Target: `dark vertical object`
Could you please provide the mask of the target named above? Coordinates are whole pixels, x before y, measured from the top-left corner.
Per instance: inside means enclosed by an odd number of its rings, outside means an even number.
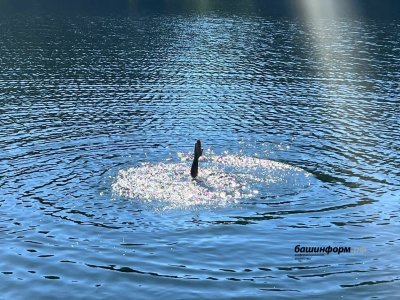
[[[199,158],[202,154],[201,141],[199,140],[197,140],[196,144],[195,142],[194,154],[194,158],[191,169],[191,175],[194,179],[198,174],[198,162]]]

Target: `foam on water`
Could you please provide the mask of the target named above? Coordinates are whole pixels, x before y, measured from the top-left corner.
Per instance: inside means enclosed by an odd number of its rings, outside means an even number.
[[[156,201],[164,203],[167,208],[181,208],[197,206],[206,206],[217,207],[236,203],[240,200],[265,196],[276,196],[281,193],[285,193],[304,188],[310,184],[309,178],[310,174],[299,168],[275,161],[245,156],[231,155],[216,155],[212,154],[200,158],[199,176],[195,179],[191,179],[190,172],[191,155],[182,153],[178,153],[181,162],[173,163],[160,162],[156,164],[146,163],[119,171],[112,185],[114,193],[119,196],[139,201],[148,202]]]

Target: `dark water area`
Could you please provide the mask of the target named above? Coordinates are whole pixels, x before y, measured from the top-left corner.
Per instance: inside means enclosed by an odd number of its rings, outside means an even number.
[[[319,12],[324,17],[335,11],[340,13],[341,17],[354,17],[353,12],[357,12],[357,17],[379,19],[383,20],[392,19],[400,19],[400,3],[396,0],[322,0],[318,1],[312,0],[232,0],[119,0],[112,1],[104,0],[71,0],[67,1],[61,0],[0,0],[0,14],[37,14],[41,15],[50,13],[61,15],[65,14],[86,15],[134,15],[177,14],[181,15],[200,14],[237,15],[250,15],[284,17],[299,17],[299,7],[310,4],[315,5],[313,2],[322,3],[325,9]],[[342,8],[337,10],[338,6]]]
[[[104,3],[92,13],[72,2],[71,11],[79,10],[84,13],[54,13],[55,5],[67,5],[60,2],[31,1],[33,12],[7,1],[0,1],[0,299],[108,299],[112,298],[223,299],[305,298],[395,299],[400,297],[400,236],[400,25],[393,10],[381,8],[381,18],[370,17],[378,14],[370,0],[359,6],[356,2],[325,2],[328,6],[309,1],[276,5],[274,14],[268,14],[260,1],[225,2],[211,1],[158,1],[158,6],[136,1],[125,1],[113,11]],[[273,187],[260,184],[258,195],[225,205],[165,206],[162,199],[155,203],[119,196],[112,188],[119,171],[145,163],[176,163],[180,152],[192,153],[194,141],[199,138],[203,141],[204,152],[272,160],[291,166],[309,175],[308,185],[299,187],[289,180]],[[351,247],[351,253],[298,257],[297,247]],[[127,7],[139,13],[125,13],[122,7]]]

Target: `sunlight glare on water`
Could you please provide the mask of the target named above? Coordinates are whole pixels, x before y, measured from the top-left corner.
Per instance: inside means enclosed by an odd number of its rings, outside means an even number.
[[[310,184],[307,180],[310,174],[298,168],[285,164],[269,160],[237,155],[226,155],[220,156],[212,154],[200,158],[200,163],[205,166],[200,168],[200,174],[194,181],[189,174],[190,166],[186,162],[189,156],[187,154],[179,153],[182,163],[160,163],[156,164],[144,163],[137,167],[132,167],[126,170],[120,170],[112,186],[113,190],[117,195],[141,201],[165,201],[168,208],[180,208],[198,206],[224,206],[236,203],[241,199],[263,196],[261,192],[267,189],[276,191],[281,190],[289,191]]]

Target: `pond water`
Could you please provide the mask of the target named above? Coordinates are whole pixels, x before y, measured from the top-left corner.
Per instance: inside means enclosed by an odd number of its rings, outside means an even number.
[[[400,272],[400,201],[400,26],[398,22],[366,19],[333,18],[316,21],[251,14],[157,14],[134,15],[24,15],[16,17],[2,15],[0,19],[0,247],[0,299],[129,298],[278,298],[322,296],[326,298],[389,298],[399,296]],[[216,196],[189,205],[176,196],[172,202],[158,197],[131,197],[115,188],[121,172],[151,165],[163,174],[167,168],[189,173],[195,139],[202,139],[205,157],[232,157],[245,164],[255,160],[287,167],[284,175],[269,174],[271,181],[262,181],[264,172],[255,173],[254,192],[227,202]],[[298,257],[297,247],[351,247],[351,253]],[[208,163],[200,160],[200,175]]]

